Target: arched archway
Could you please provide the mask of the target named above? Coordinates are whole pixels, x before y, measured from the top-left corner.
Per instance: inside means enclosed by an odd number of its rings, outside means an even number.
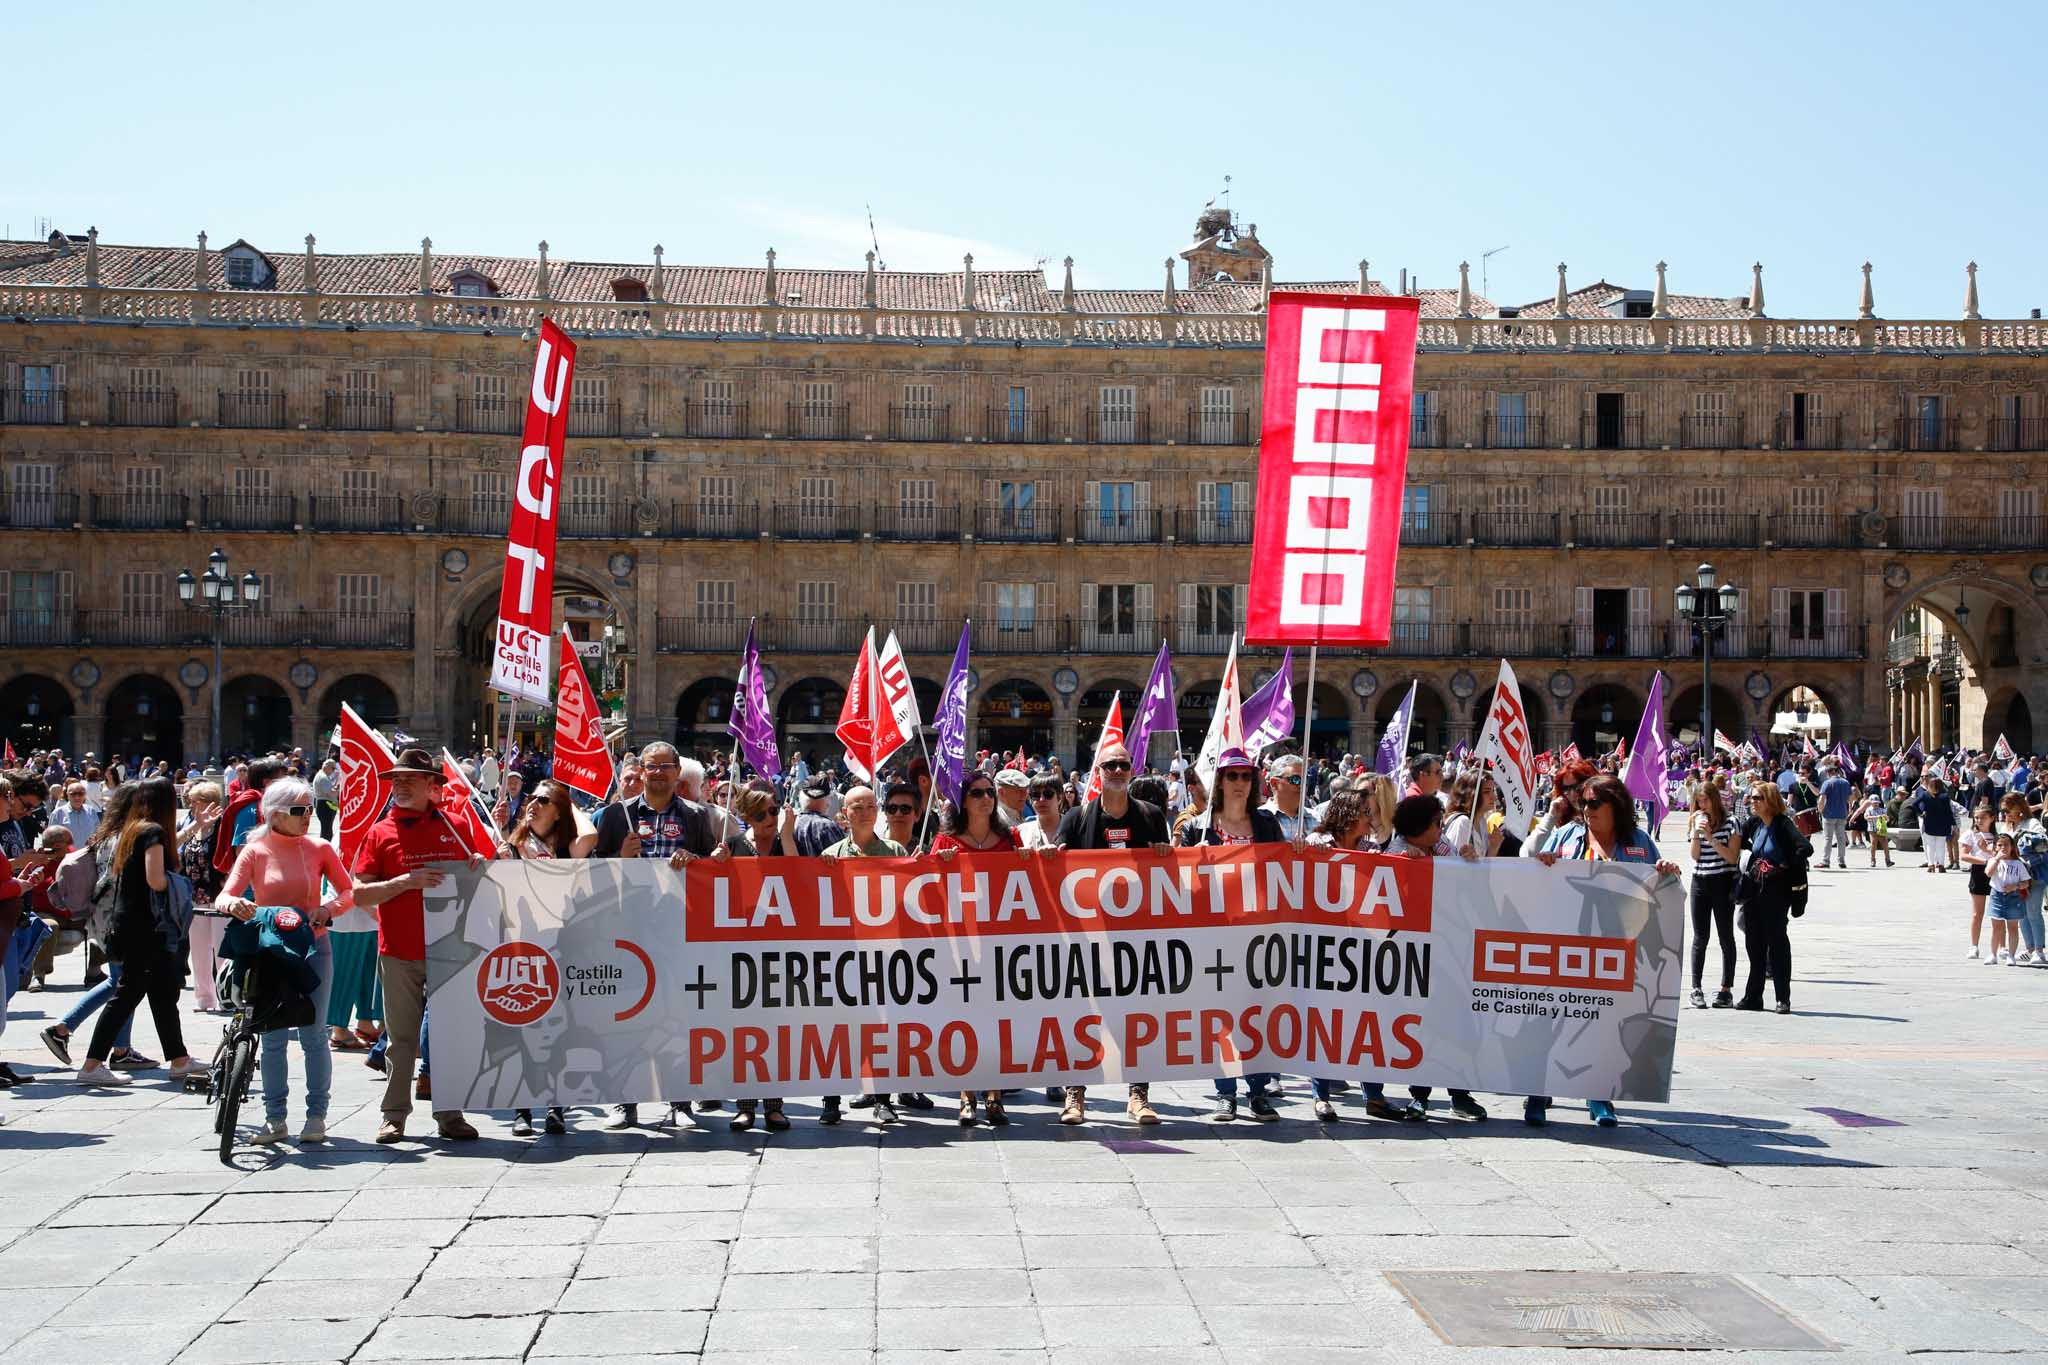
[[[678,695],[675,711],[675,728],[673,741],[681,753],[701,758],[708,753],[729,752],[732,740],[726,729],[730,719],[730,709],[737,684],[735,680],[723,677],[708,677],[697,680]]]
[[[1053,742],[1054,704],[1049,694],[1035,683],[1020,677],[1011,677],[985,686],[975,695],[977,747],[997,752],[1021,750],[1037,756],[1050,752]]]
[[[1991,751],[2002,735],[2015,753],[2022,756],[2036,753],[2031,707],[2024,693],[2015,690],[1994,701],[1987,711],[1981,748]]]
[[[292,703],[287,691],[273,679],[249,673],[227,682],[222,688],[221,738],[226,753],[254,757],[280,749],[289,751],[291,747]]]
[[[2030,696],[2029,709],[2048,700],[2048,605],[2025,586],[2008,581],[1981,565],[1958,560],[1949,571],[1887,595],[1886,647],[1888,727],[1892,743],[1902,746],[1918,736],[1929,750],[1957,744],[1972,745],[1995,726],[1993,700],[2009,690]]]
[[[1409,731],[1407,752],[1411,755],[1425,753],[1441,755],[1445,752],[1448,733],[1448,708],[1442,695],[1429,680],[1411,677],[1395,678],[1380,689],[1375,707],[1377,731],[1383,736],[1407,695],[1411,683],[1415,684],[1416,698]]]
[[[69,691],[58,681],[39,674],[22,674],[0,686],[0,734],[22,757],[33,751],[56,748],[75,756],[74,707]]]
[[[1675,691],[1667,707],[1666,714],[1667,733],[1673,740],[1689,745],[1700,742],[1702,687],[1696,683]],[[1744,733],[1748,711],[1737,693],[1717,681],[1712,688],[1711,726],[1739,745],[1746,737]],[[1711,747],[1712,735],[1703,736]]]
[[[1779,688],[1766,709],[1765,724],[1773,747],[1798,746],[1809,737],[1818,750],[1825,751],[1839,738],[1843,738],[1844,714],[1838,705],[1833,689],[1796,679]]]
[[[1632,741],[1640,723],[1643,703],[1629,688],[1617,683],[1604,683],[1587,688],[1574,703],[1571,719],[1571,739],[1584,759],[1591,761],[1612,751],[1625,740]]]
[[[837,762],[842,759],[844,750],[834,731],[845,697],[844,685],[827,678],[809,677],[789,684],[776,708],[778,737],[784,754],[801,753],[814,769],[822,762]]]
[[[456,747],[503,745],[511,700],[488,686],[503,571],[489,571],[463,586],[443,617],[443,628],[458,642],[461,662],[454,668],[443,722]],[[621,690],[629,689],[635,663],[632,653],[653,655],[657,640],[634,641],[623,633],[631,619],[601,575],[557,563],[553,593],[554,651],[559,654],[561,630],[566,626],[577,641],[599,640],[606,624],[613,625],[620,653],[613,655],[616,678]],[[532,702],[519,702],[519,733],[532,737],[537,710]],[[604,693],[606,685],[595,657],[585,656],[585,667],[593,688]]]
[[[135,674],[121,681],[108,696],[106,718],[107,757],[120,756],[133,773],[136,759],[163,759],[177,766],[183,762],[183,708],[174,688],[162,679],[148,674]]]
[[[1073,760],[1076,771],[1091,763],[1100,734],[1113,700],[1121,696],[1120,708],[1126,732],[1135,719],[1137,705],[1142,700],[1143,684],[1119,677],[1099,680],[1095,685],[1080,693],[1076,699],[1077,740],[1078,751]]]
[[[1316,683],[1314,712],[1311,723],[1309,754],[1325,758],[1336,758],[1350,747],[1351,699],[1344,689],[1325,680]],[[1308,715],[1308,685],[1305,678],[1294,684],[1292,691],[1295,719],[1289,746],[1298,750],[1302,723]]]
[[[358,673],[340,678],[328,687],[322,697],[318,733],[323,740],[338,722],[342,705],[348,704],[364,722],[383,733],[389,739],[401,716],[397,695],[389,685],[374,675]]]

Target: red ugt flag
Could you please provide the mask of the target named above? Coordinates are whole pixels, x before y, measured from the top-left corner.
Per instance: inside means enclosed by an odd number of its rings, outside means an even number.
[[[609,796],[614,777],[614,766],[610,750],[604,739],[597,704],[580,661],[573,638],[565,624],[561,635],[562,654],[558,679],[552,776],[566,785],[601,800]]]
[[[550,700],[549,649],[552,636],[554,559],[556,554],[558,500],[576,347],[552,320],[542,320],[516,480],[490,678],[491,687],[545,705]]]
[[[835,730],[846,751],[848,766],[864,780],[872,780],[883,764],[910,739],[897,725],[892,710],[881,697],[880,669],[872,626],[866,635],[847,689]]]
[[[444,748],[441,755],[444,780],[437,805],[458,837],[472,853],[488,858],[496,856],[497,839],[480,814],[477,793],[461,769]]]

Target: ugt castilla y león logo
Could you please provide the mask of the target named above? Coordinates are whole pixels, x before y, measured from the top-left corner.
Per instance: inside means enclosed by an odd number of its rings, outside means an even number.
[[[477,967],[477,991],[482,1008],[495,1021],[514,1027],[525,1026],[544,1016],[562,994],[559,967],[549,950],[531,943],[516,941],[500,945],[485,956]]]

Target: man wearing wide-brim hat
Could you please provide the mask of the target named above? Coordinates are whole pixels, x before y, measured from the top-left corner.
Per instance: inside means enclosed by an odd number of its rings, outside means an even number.
[[[379,963],[388,1035],[387,1076],[377,1143],[402,1142],[412,1105],[411,1080],[418,1055],[426,998],[426,982],[423,890],[440,885],[447,875],[428,864],[467,861],[471,853],[436,804],[443,778],[440,766],[425,749],[401,749],[395,763],[377,775],[391,784],[391,807],[364,835],[351,870],[356,878],[355,905],[377,910]],[[478,1135],[459,1110],[435,1110],[439,1136],[451,1140],[474,1140]]]

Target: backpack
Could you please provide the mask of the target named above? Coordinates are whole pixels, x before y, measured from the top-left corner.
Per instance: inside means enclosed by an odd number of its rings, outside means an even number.
[[[119,904],[119,879],[110,866],[115,841],[110,839],[88,851],[94,855],[96,879],[87,901],[84,927],[88,940],[105,950]]]
[[[2032,878],[2037,882],[2048,881],[2048,836],[2034,831],[2022,831],[2017,841],[2021,859],[2025,864]]]

